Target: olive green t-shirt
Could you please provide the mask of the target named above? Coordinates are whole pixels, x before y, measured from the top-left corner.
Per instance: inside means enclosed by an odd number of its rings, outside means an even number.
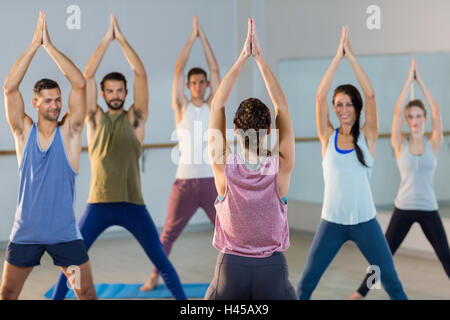
[[[107,111],[102,118],[96,133],[92,142],[89,146],[89,153],[91,165],[91,182],[88,203],[98,203],[127,202],[135,204],[143,205],[144,201],[142,196],[139,163],[139,159],[143,151],[143,149],[134,132],[126,112],[119,114],[109,114]]]

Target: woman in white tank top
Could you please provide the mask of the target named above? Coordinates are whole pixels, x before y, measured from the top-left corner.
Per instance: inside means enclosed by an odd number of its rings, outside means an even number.
[[[444,228],[438,212],[438,206],[434,190],[433,181],[437,160],[438,153],[443,141],[443,133],[441,116],[438,104],[424,83],[418,70],[415,58],[411,64],[407,81],[396,104],[393,121],[391,140],[401,177],[401,183],[395,201],[395,209],[386,232],[386,238],[393,256],[400,246],[414,222],[419,223],[426,236],[432,245],[448,276],[450,279],[450,251]],[[423,92],[431,110],[432,116],[432,133],[429,139],[424,136],[424,128],[426,120],[426,110],[422,101],[418,99],[412,100],[406,105],[407,94],[415,80]],[[358,290],[352,295],[351,299],[361,299],[366,296],[369,290],[366,277]],[[409,138],[402,133],[403,116],[405,117],[409,130]]]
[[[378,134],[378,120],[375,94],[370,81],[353,54],[348,36],[348,27],[343,27],[339,49],[319,87],[316,98],[316,108],[318,132],[322,146],[323,172],[325,188],[321,222],[312,243],[298,288],[299,299],[309,299],[326,269],[344,243],[349,240],[354,241],[374,269],[379,271],[376,279],[380,279],[391,299],[407,299],[394,267],[392,256],[381,229],[375,217],[376,211],[370,188],[370,182],[375,144]],[[360,129],[360,114],[363,108],[363,100],[357,88],[352,85],[342,85],[337,87],[333,96],[333,108],[340,124],[335,130],[329,119],[329,111],[327,97],[339,64],[344,57],[348,57],[365,97],[365,123]]]

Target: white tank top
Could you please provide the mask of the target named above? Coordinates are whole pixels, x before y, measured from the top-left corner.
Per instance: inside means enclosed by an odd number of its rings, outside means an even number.
[[[208,136],[207,131],[209,127],[209,118],[210,114],[208,105],[205,102],[202,106],[198,107],[189,102],[183,118],[176,126],[178,139],[179,143],[178,146],[180,153],[179,163],[176,174],[176,179],[189,179],[213,177],[213,173],[209,164],[208,149]]]
[[[355,150],[338,150],[337,143],[338,134],[336,129],[330,138],[322,164],[325,187],[322,211],[322,219],[334,223],[346,225],[353,225],[369,221],[376,217],[376,210],[371,191],[370,182],[374,161],[368,147],[362,131],[361,130],[358,139],[358,145],[362,151],[366,163],[368,167],[363,166],[357,158]]]

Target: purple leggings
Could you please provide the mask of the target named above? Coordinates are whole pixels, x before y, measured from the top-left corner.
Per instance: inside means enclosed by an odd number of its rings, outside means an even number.
[[[176,179],[174,183],[170,194],[166,219],[163,230],[160,236],[160,240],[167,256],[170,254],[173,244],[185,227],[198,208],[202,208],[206,213],[210,221],[214,226],[216,214],[214,203],[217,197],[217,193],[214,181],[214,178],[200,178],[198,179]]]

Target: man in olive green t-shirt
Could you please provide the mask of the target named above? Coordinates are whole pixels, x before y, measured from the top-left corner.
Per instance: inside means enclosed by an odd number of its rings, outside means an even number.
[[[168,289],[176,299],[187,299],[175,270],[165,254],[159,239],[157,230],[145,206],[141,190],[139,159],[142,153],[145,134],[145,125],[148,115],[149,92],[146,72],[143,63],[128,43],[119,28],[116,18],[112,14],[109,30],[92,56],[84,72],[87,86],[87,114],[86,118],[88,147],[91,164],[91,185],[87,207],[80,221],[80,231],[84,239],[86,248],[89,249],[95,240],[104,230],[113,225],[119,225],[131,232],[141,245],[149,258],[160,271]],[[121,73],[115,72],[107,74],[101,82],[101,95],[108,107],[106,114],[97,103],[97,89],[95,79],[95,73],[109,45],[114,40],[118,41],[135,75],[134,84],[134,102],[126,112],[123,106],[127,95],[126,79]],[[60,274],[52,298],[63,299],[68,291],[64,274]]]

